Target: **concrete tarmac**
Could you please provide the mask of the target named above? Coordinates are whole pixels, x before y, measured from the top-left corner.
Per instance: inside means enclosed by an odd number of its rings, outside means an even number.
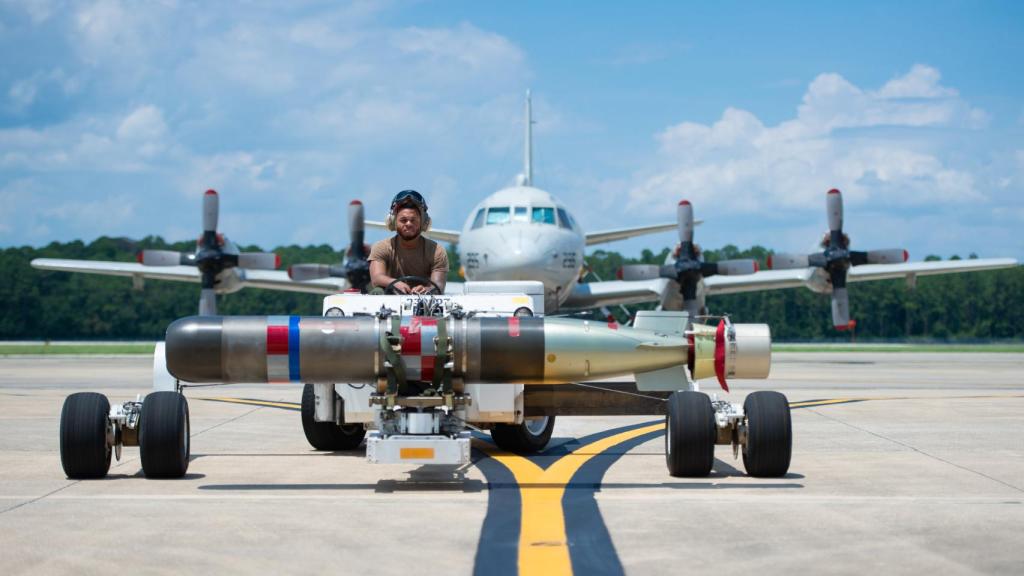
[[[549,450],[532,458],[494,455],[485,435],[475,441],[474,463],[460,470],[366,464],[363,453],[316,453],[305,443],[298,412],[287,405],[300,401],[300,386],[230,386],[189,390],[193,460],[184,480],[148,480],[142,475],[137,448],[127,448],[103,481],[66,480],[60,465],[58,429],[62,401],[73,391],[99,391],[118,403],[149,391],[150,358],[0,358],[0,570],[3,574],[144,572],[171,573],[513,574],[558,572],[627,574],[750,573],[1022,574],[1024,563],[1024,354],[785,353],[776,355],[769,381],[735,381],[730,399],[740,402],[749,391],[771,388],[786,393],[793,407],[794,450],[790,474],[780,479],[748,478],[728,447],[717,447],[714,471],[709,478],[679,479],[667,475],[659,417],[560,417]],[[219,397],[269,400],[287,404],[271,407],[212,401]]]

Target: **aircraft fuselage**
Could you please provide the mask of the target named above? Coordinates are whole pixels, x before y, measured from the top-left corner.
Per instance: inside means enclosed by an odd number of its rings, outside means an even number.
[[[472,281],[507,280],[529,280],[543,282],[545,289],[545,306],[547,311],[554,311],[567,299],[578,279],[584,263],[584,237],[582,231],[562,202],[547,192],[530,186],[516,186],[500,190],[485,199],[472,210],[463,228],[457,248],[465,278]]]

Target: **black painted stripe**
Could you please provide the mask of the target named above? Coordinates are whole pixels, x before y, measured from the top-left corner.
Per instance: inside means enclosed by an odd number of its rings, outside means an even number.
[[[600,489],[604,474],[622,456],[630,450],[646,442],[664,435],[664,430],[658,430],[623,442],[590,459],[574,475],[566,489],[562,503],[571,562],[574,574],[606,574],[613,575],[624,574],[624,570],[605,522],[598,506],[595,495]]]
[[[524,317],[520,318],[480,318],[480,355],[479,362],[481,373],[480,382],[542,382],[544,374],[544,322],[542,318]]]

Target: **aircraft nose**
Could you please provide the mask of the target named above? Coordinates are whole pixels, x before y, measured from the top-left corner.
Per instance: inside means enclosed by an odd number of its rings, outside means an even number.
[[[545,268],[549,263],[553,249],[550,243],[521,231],[508,230],[502,233],[499,237],[500,243],[492,253],[489,264],[492,270],[497,273],[509,273],[517,271],[521,271],[527,274],[531,271]]]

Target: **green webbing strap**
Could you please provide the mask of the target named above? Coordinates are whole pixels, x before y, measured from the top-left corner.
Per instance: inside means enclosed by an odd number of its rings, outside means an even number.
[[[396,350],[396,346],[400,349],[401,342],[400,329],[400,317],[396,316],[391,316],[391,323],[390,338],[388,330],[381,330],[380,337],[380,347],[386,361],[392,366],[388,373],[388,392],[394,394],[398,392],[398,388],[406,383],[406,379],[404,365],[400,355]]]
[[[444,367],[447,361],[448,344],[447,327],[445,318],[439,318],[437,324],[436,351],[434,369],[432,383],[435,388],[440,389],[443,379],[447,380]]]

